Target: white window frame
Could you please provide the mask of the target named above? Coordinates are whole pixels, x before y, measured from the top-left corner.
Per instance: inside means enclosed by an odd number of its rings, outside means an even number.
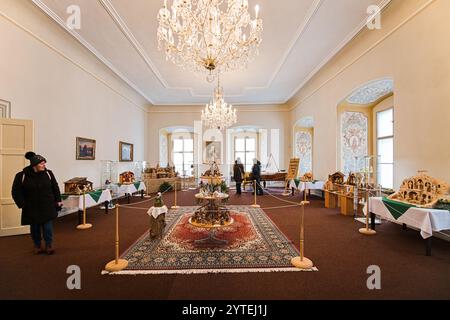
[[[390,107],[382,110],[377,111],[375,115],[376,129],[376,147],[378,159],[380,157],[378,145],[379,145],[379,141],[383,140],[392,139],[393,143],[393,149],[394,147],[394,125],[395,121],[394,114],[394,107]],[[378,133],[378,114],[383,112],[390,111],[388,110],[392,110],[392,135],[384,136],[379,136]],[[394,180],[394,160],[393,158],[392,163],[388,163],[382,162],[377,161],[377,181],[379,185],[380,183],[381,169],[381,165],[386,165],[384,164],[392,165],[393,170],[392,171],[392,186],[393,188]]]
[[[194,146],[192,151],[185,151],[185,140],[192,140],[193,146],[194,144],[194,139],[191,137],[188,138],[184,137],[180,137],[178,138],[173,138],[172,141],[172,157],[174,165],[175,165],[175,154],[182,154],[183,161],[182,165],[184,171],[184,168],[189,164],[185,162],[185,154],[192,154],[192,159],[194,159]],[[182,150],[184,151],[175,151],[175,146],[174,148],[175,142],[174,144],[175,140],[182,140]],[[191,176],[192,174],[192,168],[191,171],[187,170],[186,175],[187,176]],[[178,174],[183,175],[183,171]]]
[[[236,161],[237,157],[237,153],[244,153],[245,155],[245,159],[241,159],[244,166],[245,171],[247,167],[247,163],[246,161],[247,157],[247,153],[254,152],[255,156],[255,158],[257,158],[258,150],[258,141],[257,137],[247,136],[248,135],[244,136],[235,136],[234,139],[234,146],[233,144],[234,151],[234,158]],[[255,142],[255,150],[253,151],[247,151],[247,147],[246,140],[248,139],[253,139]],[[238,139],[244,139],[244,151],[237,151],[236,148],[236,140]],[[253,157],[248,164],[251,166],[253,165]]]

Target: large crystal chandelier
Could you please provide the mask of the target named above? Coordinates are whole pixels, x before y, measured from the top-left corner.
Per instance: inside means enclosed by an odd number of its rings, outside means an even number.
[[[192,71],[208,72],[208,81],[213,82],[216,75],[228,71],[239,69],[245,67],[249,61],[258,54],[258,47],[262,40],[262,19],[258,18],[259,6],[255,6],[255,19],[251,19],[248,9],[248,0],[173,0],[170,11],[166,0],[163,8],[159,10],[158,19],[159,23],[158,32],[159,49],[165,51],[167,60]]]
[[[237,122],[236,111],[231,104],[226,103],[223,97],[223,91],[220,85],[220,81],[218,81],[218,85],[215,91],[213,99],[210,103],[207,104],[204,110],[202,110],[201,120],[202,120],[206,127],[212,128],[216,128],[220,130],[226,129],[226,128],[231,126]]]

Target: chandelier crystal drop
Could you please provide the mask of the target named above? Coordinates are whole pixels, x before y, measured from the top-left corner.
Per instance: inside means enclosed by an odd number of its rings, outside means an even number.
[[[223,97],[223,91],[219,83],[215,91],[213,100],[208,104],[202,112],[201,119],[206,127],[211,128],[216,128],[222,130],[227,128],[233,125],[237,122],[237,118],[236,111],[231,104],[226,103]]]
[[[171,60],[175,64],[191,71],[208,73],[207,81],[212,82],[218,74],[243,68],[258,54],[258,47],[262,40],[263,23],[259,16],[259,6],[255,6],[255,18],[251,19],[248,9],[248,0],[173,0],[170,9],[166,0],[163,8],[159,10],[158,17],[159,26],[157,32],[159,49],[165,51],[167,60]]]

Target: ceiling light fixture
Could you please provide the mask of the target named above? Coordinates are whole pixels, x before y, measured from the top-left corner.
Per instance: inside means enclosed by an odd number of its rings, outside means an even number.
[[[255,18],[251,19],[248,9],[248,0],[173,0],[171,10],[169,10],[168,1],[164,0],[164,7],[159,11],[158,18],[159,25],[157,33],[159,49],[165,51],[167,60],[171,60],[175,64],[189,70],[199,72],[208,72],[207,80],[212,83],[217,75],[224,72],[244,68],[258,53],[258,47],[262,40],[263,23],[259,15],[259,5],[255,6]]]

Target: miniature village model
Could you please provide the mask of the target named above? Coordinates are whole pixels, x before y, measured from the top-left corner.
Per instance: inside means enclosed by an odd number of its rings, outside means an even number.
[[[144,173],[151,179],[152,179],[174,178],[178,176],[178,171],[177,173],[175,167],[168,166],[164,168],[159,166],[159,163],[156,167],[145,168]]]
[[[135,182],[135,176],[133,172],[127,171],[128,172],[124,172],[119,175],[119,183],[122,184],[131,184]]]
[[[202,175],[200,187],[200,193],[194,196],[199,200],[202,205],[199,209],[197,209],[190,220],[192,224],[206,226],[222,226],[230,224],[232,220],[230,216],[230,211],[221,203],[228,198],[228,194],[225,193],[225,189],[223,177],[217,164],[214,161],[209,169]]]
[[[436,203],[448,193],[449,189],[448,185],[444,182],[429,176],[424,173],[420,173],[413,177],[405,179],[400,187],[399,191],[390,196],[389,199],[390,199],[415,205],[421,207],[431,208],[436,205]]]
[[[77,195],[93,191],[93,183],[89,181],[88,181],[86,177],[77,177],[69,180],[64,183],[65,187],[65,194],[68,194]]]

